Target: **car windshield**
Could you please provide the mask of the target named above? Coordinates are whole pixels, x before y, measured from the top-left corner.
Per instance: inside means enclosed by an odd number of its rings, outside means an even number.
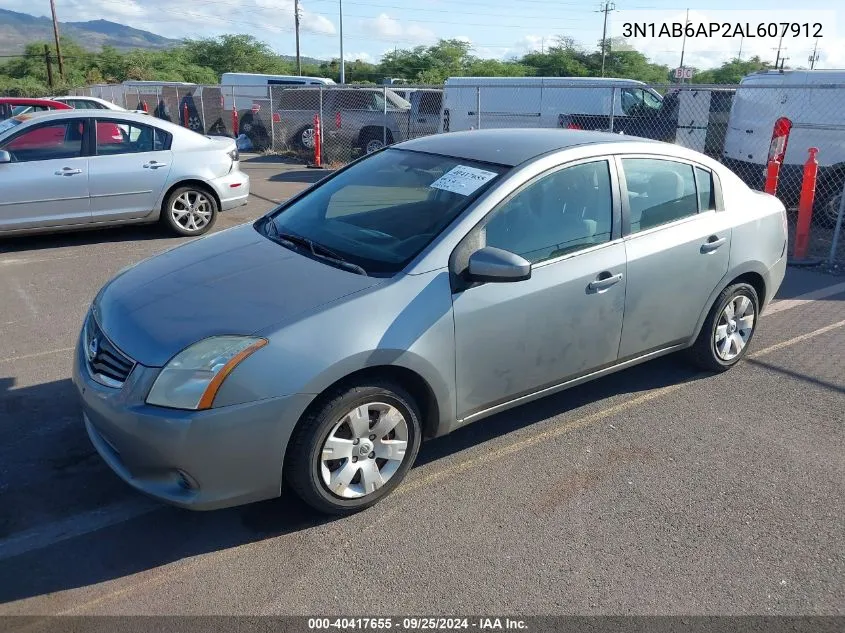
[[[509,168],[438,155],[389,148],[358,162],[287,206],[282,206],[258,227],[268,238],[313,255],[322,255],[370,275],[388,276],[399,272],[473,201],[493,184]]]
[[[34,106],[26,105],[19,105],[12,108],[12,116],[15,116],[26,113],[32,110]]]

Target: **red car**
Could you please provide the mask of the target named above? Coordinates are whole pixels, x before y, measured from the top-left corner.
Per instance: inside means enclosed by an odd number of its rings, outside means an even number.
[[[17,115],[37,111],[73,109],[70,105],[60,102],[47,99],[7,97],[0,97],[0,120],[4,120]]]

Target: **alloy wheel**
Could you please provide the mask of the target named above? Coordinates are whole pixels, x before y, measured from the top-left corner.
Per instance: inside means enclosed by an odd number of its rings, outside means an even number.
[[[175,223],[187,232],[198,232],[205,228],[212,219],[213,207],[209,199],[204,193],[192,190],[184,192],[175,199],[171,206],[170,213]]]
[[[724,308],[717,323],[714,334],[714,348],[719,358],[724,361],[730,361],[740,355],[747,344],[753,332],[756,317],[754,303],[749,297],[740,294],[733,297]]]
[[[373,493],[383,486],[396,474],[403,462],[408,447],[409,433],[408,422],[396,407],[382,402],[372,402],[357,407],[342,417],[333,427],[322,446],[319,467],[322,482],[331,493],[341,498],[350,499],[360,498]]]

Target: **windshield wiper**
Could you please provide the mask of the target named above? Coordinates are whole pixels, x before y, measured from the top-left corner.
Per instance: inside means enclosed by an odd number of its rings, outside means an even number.
[[[330,249],[300,235],[288,232],[280,232],[273,221],[270,219],[267,229],[267,235],[275,238],[274,241],[285,243],[288,245],[307,249],[312,255],[331,262],[340,267],[364,276],[368,276],[366,270],[362,267],[346,260]]]

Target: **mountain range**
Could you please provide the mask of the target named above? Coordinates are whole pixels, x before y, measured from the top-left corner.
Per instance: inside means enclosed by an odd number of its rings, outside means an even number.
[[[107,20],[95,20],[80,22],[59,22],[60,35],[71,39],[89,50],[96,51],[103,46],[111,46],[120,50],[141,49],[162,49],[172,47],[179,44],[180,40],[167,38],[150,32]],[[15,55],[23,52],[27,44],[38,41],[52,42],[54,38],[51,19],[8,10],[0,9],[0,55]],[[303,57],[302,64],[321,64],[322,60]],[[295,60],[293,56],[283,55],[284,59]]]
[[[179,40],[166,38],[149,32],[106,20],[95,20],[82,22],[59,22],[60,33],[91,50],[98,50],[105,44],[123,50],[138,48],[149,49],[165,48],[178,44]],[[23,13],[0,9],[0,54],[6,55],[20,53],[28,43],[35,41],[53,41],[52,19],[45,17],[38,17]]]

